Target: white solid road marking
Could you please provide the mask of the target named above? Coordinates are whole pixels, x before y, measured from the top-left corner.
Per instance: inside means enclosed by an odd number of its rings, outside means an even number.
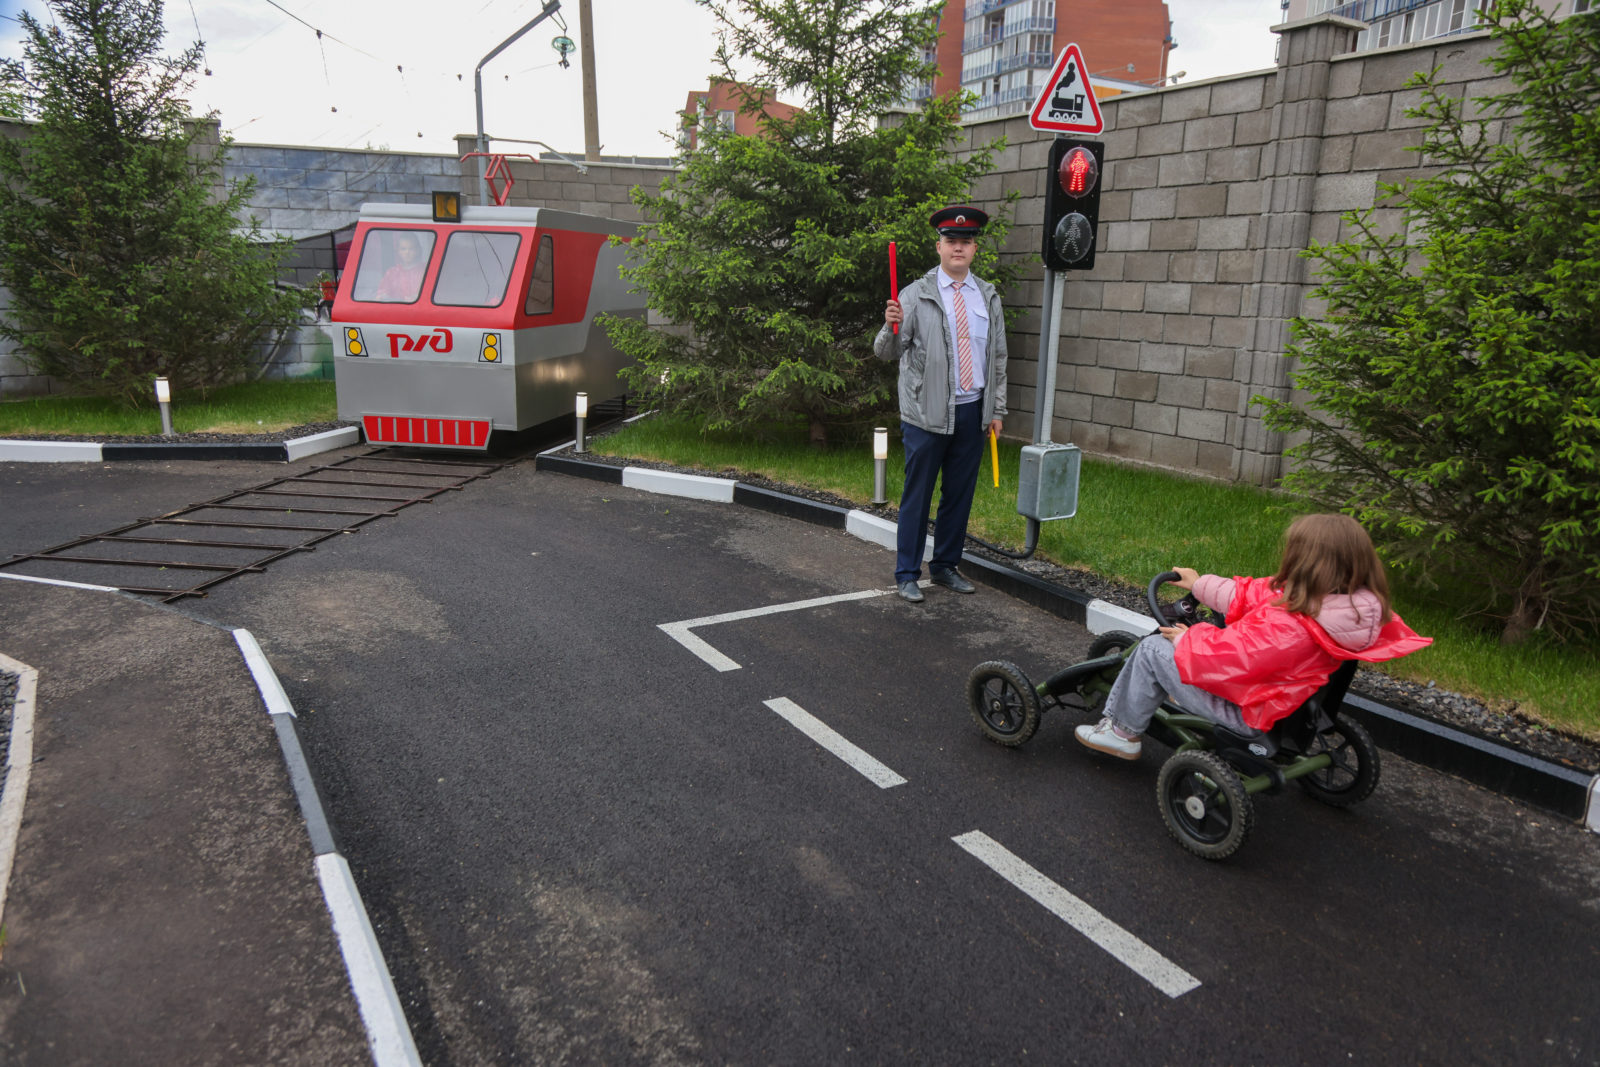
[[[806,735],[881,788],[887,788],[906,783],[905,779],[852,743],[789,699],[781,697],[764,701],[766,705]]]
[[[1168,996],[1175,998],[1196,988],[1201,984],[1198,980],[980,831],[974,831],[955,837],[953,841]]]
[[[704,640],[690,632],[694,628],[829,605],[836,603],[874,598],[893,591],[878,589],[821,597],[681,621],[658,624],[659,628],[715,669],[723,672],[739,669],[741,665],[717,650]]]

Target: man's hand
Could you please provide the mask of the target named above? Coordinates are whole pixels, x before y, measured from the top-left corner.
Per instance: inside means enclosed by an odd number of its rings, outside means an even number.
[[[997,418],[992,420],[989,426],[989,432],[997,437],[1003,430],[1003,421]]]
[[[897,299],[890,299],[887,303],[885,314],[885,323],[891,327],[902,322],[903,312]]]

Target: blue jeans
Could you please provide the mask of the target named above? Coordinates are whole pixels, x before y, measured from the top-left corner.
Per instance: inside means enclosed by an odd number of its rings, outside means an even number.
[[[1156,634],[1143,639],[1124,663],[1107,698],[1103,713],[1125,732],[1142,735],[1148,727],[1159,704],[1167,698],[1185,711],[1205,718],[1248,736],[1259,732],[1245,724],[1238,706],[1205,690],[1182,682],[1175,661],[1175,646],[1166,637]]]
[[[930,574],[954,569],[960,561],[985,437],[982,421],[983,404],[981,393],[977,400],[955,406],[954,433],[938,435],[903,422],[902,431],[905,454],[905,477],[897,524],[896,583],[919,580],[935,481],[942,478],[940,500],[935,524],[934,551],[929,563]]]

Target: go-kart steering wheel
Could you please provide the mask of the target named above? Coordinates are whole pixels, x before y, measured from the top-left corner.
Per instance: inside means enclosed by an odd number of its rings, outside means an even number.
[[[1158,592],[1161,586],[1182,579],[1178,571],[1166,571],[1154,577],[1147,588],[1147,603],[1159,626],[1185,625],[1190,626],[1202,621],[1210,621],[1200,616],[1200,603],[1191,591],[1181,599],[1164,605],[1158,598]]]

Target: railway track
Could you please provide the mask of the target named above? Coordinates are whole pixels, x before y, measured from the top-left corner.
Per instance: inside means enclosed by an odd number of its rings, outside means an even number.
[[[273,562],[313,549],[327,540],[354,533],[363,526],[462,489],[515,462],[518,458],[446,458],[402,448],[380,448],[193,504],[171,512],[0,561],[0,569],[28,576],[103,585],[167,602],[206,595],[207,589],[241,575],[263,573]]]

